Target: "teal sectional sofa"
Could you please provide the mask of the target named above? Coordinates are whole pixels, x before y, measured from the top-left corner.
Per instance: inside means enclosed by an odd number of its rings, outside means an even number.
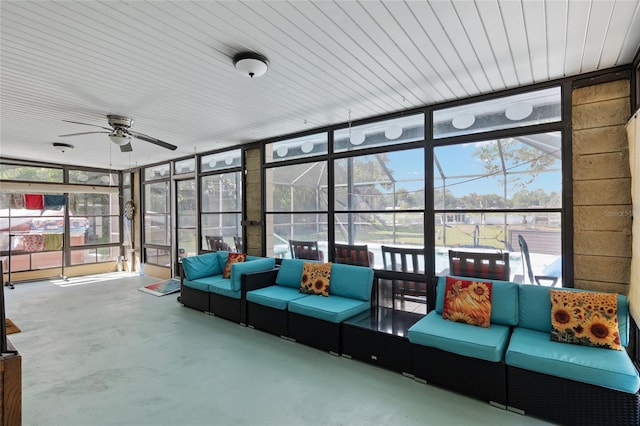
[[[640,425],[640,375],[625,350],[629,340],[629,318],[627,297],[618,294],[618,326],[620,334],[621,351],[551,341],[551,305],[549,287],[490,280],[493,284],[491,326],[486,328],[449,321],[442,318],[442,310],[447,277],[438,277],[436,309],[409,329],[408,336],[412,345],[413,367],[416,378],[472,396],[511,410],[536,416],[562,424],[589,425]]]
[[[267,279],[272,279],[272,285],[247,292],[248,324],[253,327],[337,354],[341,353],[341,322],[371,308],[373,281],[373,272],[372,268],[333,263],[331,269],[329,297],[299,293],[300,284],[305,260],[295,259],[283,259],[277,274],[267,273],[261,274]]]
[[[511,410],[545,418],[563,424],[588,425],[640,425],[640,377],[625,349],[629,342],[629,325],[630,321],[627,298],[622,295],[617,295],[618,327],[622,351],[550,341],[551,319],[551,305],[548,286],[519,285],[519,315],[518,326],[514,329],[505,356],[507,371],[507,391]]]
[[[246,261],[232,264],[230,278],[223,278],[223,271],[228,259],[229,251],[218,251],[194,256],[185,257],[182,261],[182,270],[180,302],[185,306],[224,318],[245,325],[247,321],[245,296],[247,291],[264,285],[262,280],[251,280],[252,274],[275,269],[275,259],[255,256],[247,256]]]
[[[442,318],[446,282],[444,277],[439,277],[436,293],[436,307],[408,330],[408,337],[413,346],[413,369],[416,379],[447,388],[487,401],[494,405],[507,408],[506,373],[504,355],[508,346],[512,328],[518,324],[518,285],[510,282],[490,280],[493,284],[491,319],[490,327],[486,328],[455,322]]]

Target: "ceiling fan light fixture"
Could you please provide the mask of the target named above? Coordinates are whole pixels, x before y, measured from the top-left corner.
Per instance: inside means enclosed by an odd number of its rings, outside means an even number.
[[[234,55],[233,62],[235,68],[243,74],[249,76],[250,78],[262,76],[268,70],[269,62],[265,56],[254,52],[242,52]]]
[[[115,144],[119,146],[127,145],[130,141],[130,136],[120,129],[116,129],[113,133],[109,134],[109,137],[111,141]]]

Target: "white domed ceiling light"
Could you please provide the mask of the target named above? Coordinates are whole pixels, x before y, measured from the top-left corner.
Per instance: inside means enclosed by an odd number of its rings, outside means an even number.
[[[242,52],[234,55],[233,61],[235,68],[242,73],[252,78],[262,76],[268,70],[269,62],[263,55],[253,52]]]
[[[475,122],[476,118],[474,114],[467,113],[463,113],[454,117],[452,121],[452,126],[457,129],[461,130],[466,129],[472,126]]]
[[[532,104],[520,102],[522,103],[516,103],[508,105],[505,112],[505,116],[510,120],[515,121],[522,120],[528,117],[532,114],[533,110]]]
[[[109,137],[111,141],[115,144],[119,146],[127,145],[130,141],[130,135],[125,132],[124,129],[120,128],[116,128],[113,132],[109,134]]]
[[[280,157],[285,157],[288,153],[288,148],[285,146],[281,146],[276,149],[276,150],[277,155]]]

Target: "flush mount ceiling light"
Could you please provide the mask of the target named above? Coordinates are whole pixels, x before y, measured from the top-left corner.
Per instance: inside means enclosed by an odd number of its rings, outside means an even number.
[[[267,71],[269,64],[267,58],[260,54],[252,52],[242,52],[234,55],[233,61],[235,68],[242,73],[252,78],[262,76]]]
[[[113,143],[119,146],[127,145],[130,141],[130,135],[124,130],[120,128],[118,128],[114,130],[114,132],[109,134],[109,137]]]
[[[528,117],[532,114],[533,110],[533,106],[528,103],[521,102],[521,103],[510,104],[506,109],[505,115],[509,120],[516,121],[524,119]]]
[[[56,142],[51,145],[56,149],[63,153],[67,151],[67,150],[71,150],[74,149],[74,145],[66,143],[62,143]]]
[[[470,127],[474,124],[476,119],[474,114],[467,113],[463,113],[454,117],[452,121],[452,126],[457,129],[461,130],[466,129]]]

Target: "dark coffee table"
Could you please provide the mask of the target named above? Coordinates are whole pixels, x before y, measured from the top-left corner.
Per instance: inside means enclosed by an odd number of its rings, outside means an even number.
[[[373,307],[370,311],[364,312],[343,322],[342,343],[342,355],[348,358],[353,358],[390,369],[411,377],[413,377],[411,351],[411,346],[406,334],[410,327],[425,315],[397,310],[385,307]]]

